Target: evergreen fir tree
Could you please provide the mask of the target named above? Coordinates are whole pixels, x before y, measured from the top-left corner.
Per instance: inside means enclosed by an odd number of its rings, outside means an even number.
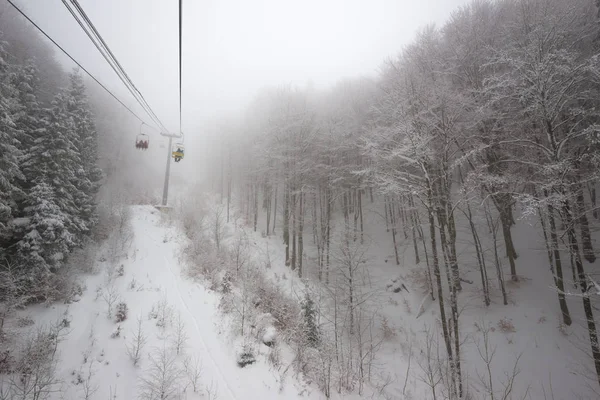
[[[76,186],[78,187],[80,197],[75,198],[76,204],[80,211],[79,216],[85,225],[87,231],[93,227],[97,221],[95,199],[99,187],[99,183],[102,175],[101,170],[97,167],[98,151],[98,147],[97,132],[95,126],[92,112],[85,91],[85,86],[81,75],[75,70],[70,74],[69,101],[69,105],[68,109],[73,119],[76,135],[73,140],[77,147],[80,153],[82,163],[81,165],[82,169],[78,170]]]
[[[15,120],[18,129],[23,132],[20,141],[20,150],[25,158],[28,152],[34,145],[35,141],[45,131],[47,123],[44,118],[43,111],[38,100],[39,74],[33,59],[29,59],[26,65],[19,67],[13,79],[13,85],[17,90],[19,108]],[[35,177],[26,176],[27,180],[32,182]]]
[[[78,187],[74,183],[78,181],[78,175],[81,169],[81,161],[77,147],[73,142],[75,134],[73,121],[67,109],[70,95],[64,90],[56,95],[52,105],[52,109],[47,110],[48,127],[40,133],[23,164],[23,168],[28,176],[35,177],[42,179],[51,187],[55,202],[63,215],[62,219],[64,228],[68,234],[64,236],[67,247],[71,248],[78,244],[78,235],[86,231],[85,224],[83,224],[79,217],[80,212],[74,199],[81,197]]]
[[[317,312],[314,301],[310,295],[308,289],[305,293],[305,297],[301,304],[302,313],[303,319],[303,327],[302,325],[304,339],[307,345],[311,347],[317,347],[319,343],[319,330],[317,324]]]
[[[6,53],[4,50],[5,43],[0,40],[0,248],[2,253],[0,256],[4,257],[5,245],[12,235],[10,224],[11,219],[13,218],[16,210],[16,200],[22,193],[18,185],[16,185],[16,179],[23,178],[21,171],[18,164],[19,156],[19,132],[14,121],[14,117],[13,113],[15,108],[14,89],[10,81],[9,72],[9,66],[6,60]]]
[[[46,178],[42,176],[33,186],[29,193],[24,211],[26,216],[24,219],[27,223],[22,233],[22,239],[17,243],[17,248],[20,264],[25,267],[36,276],[47,273],[59,267],[69,249],[68,244],[72,242],[70,234],[65,228],[65,216],[57,204],[53,188],[46,182]]]

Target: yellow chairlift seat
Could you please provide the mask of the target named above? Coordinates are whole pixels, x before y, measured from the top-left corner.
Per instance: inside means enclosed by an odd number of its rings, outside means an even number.
[[[172,151],[172,156],[175,160],[177,162],[184,158],[184,153],[185,149],[183,144],[179,143],[173,146]]]

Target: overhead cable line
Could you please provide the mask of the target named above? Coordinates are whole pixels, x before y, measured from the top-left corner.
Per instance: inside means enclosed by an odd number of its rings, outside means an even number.
[[[66,0],[62,0],[63,3],[80,26],[123,83],[144,110],[163,131],[168,131],[165,126],[152,109],[142,94],[125,71],[83,9],[76,0],[69,0],[72,6],[69,6]]]
[[[75,15],[72,10],[69,10],[93,43],[126,86],[144,109],[163,130],[167,131],[166,127],[162,123],[143,96],[114,55],[92,22],[78,2],[77,0],[70,0],[70,1],[84,21],[88,28],[87,30]],[[62,2],[67,6],[65,0]]]
[[[95,37],[87,28],[73,9],[63,0],[63,3],[67,9],[82,29],[87,35],[97,49],[109,64],[122,81],[138,103],[139,103],[143,110],[147,113],[157,126],[161,126],[160,121],[157,121],[154,117],[142,103],[141,101],[126,83],[121,76],[120,71],[116,69],[112,62],[105,56],[103,50],[95,38]]]
[[[58,48],[68,57],[91,78],[102,88],[108,93],[126,109],[130,113],[137,119],[141,122],[145,123],[143,119],[140,117],[126,105],[102,83],[84,67],[73,57],[60,45],[53,39],[40,27],[30,18],[18,7],[14,4],[12,0],[5,0],[18,12],[40,32]]]
[[[180,133],[182,133],[182,74],[182,6],[183,0],[179,0],[179,117]]]

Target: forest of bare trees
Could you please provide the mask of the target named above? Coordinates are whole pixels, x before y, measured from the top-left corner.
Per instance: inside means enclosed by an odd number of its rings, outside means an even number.
[[[348,79],[325,91],[284,87],[264,91],[237,121],[219,126],[217,148],[210,160],[212,186],[220,192],[223,204],[241,209],[249,226],[267,236],[278,236],[285,244],[287,264],[296,275],[315,279],[336,293],[343,276],[346,309],[350,316],[347,333],[355,339],[361,328],[352,325],[364,317],[353,291],[364,236],[365,204],[375,204],[380,209],[381,229],[387,229],[393,243],[396,263],[400,265],[401,242],[409,243],[416,264],[421,265],[431,299],[437,302],[443,345],[449,367],[449,398],[462,398],[464,391],[461,363],[461,292],[467,283],[480,286],[481,303],[487,308],[494,300],[508,305],[506,282],[520,282],[528,267],[520,262],[511,233],[521,217],[534,218],[547,252],[548,273],[552,275],[557,302],[565,326],[572,325],[573,298],[582,306],[589,341],[587,345],[596,380],[600,384],[600,350],[594,307],[600,297],[599,276],[593,238],[600,225],[597,191],[600,174],[600,127],[599,102],[600,78],[598,5],[589,0],[476,1],[455,11],[443,27],[425,27],[399,55],[385,62],[377,79]],[[465,260],[457,251],[457,236],[463,226],[468,230],[478,273],[466,279]]]

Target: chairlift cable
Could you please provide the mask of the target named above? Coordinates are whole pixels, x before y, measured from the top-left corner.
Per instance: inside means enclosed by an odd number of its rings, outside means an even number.
[[[140,104],[145,108],[147,113],[152,114],[152,118],[157,121],[160,127],[165,131],[168,131],[154,112],[140,91],[133,82],[112,52],[94,25],[77,0],[70,0],[71,3],[76,9],[96,39],[95,45],[123,82],[137,99]],[[94,41],[87,30],[82,26],[92,41]],[[104,51],[99,48],[97,42],[100,41],[100,45]]]
[[[92,42],[126,87],[145,111],[163,131],[167,131],[165,126],[152,109],[142,94],[133,83],[106,43],[82,8],[76,0],[69,0],[74,9],[67,4],[66,0],[62,0],[62,2],[87,35]]]
[[[183,0],[179,0],[179,119],[180,133],[183,133],[182,126],[182,6]]]
[[[14,4],[12,0],[5,0],[18,12],[40,32],[58,48],[68,57],[91,78],[102,88],[109,94],[118,102],[130,113],[137,119],[141,122],[147,125],[141,117],[140,117],[126,105],[113,93],[92,74],[84,67],[72,56],[60,45],[51,37],[38,25],[18,7]]]

